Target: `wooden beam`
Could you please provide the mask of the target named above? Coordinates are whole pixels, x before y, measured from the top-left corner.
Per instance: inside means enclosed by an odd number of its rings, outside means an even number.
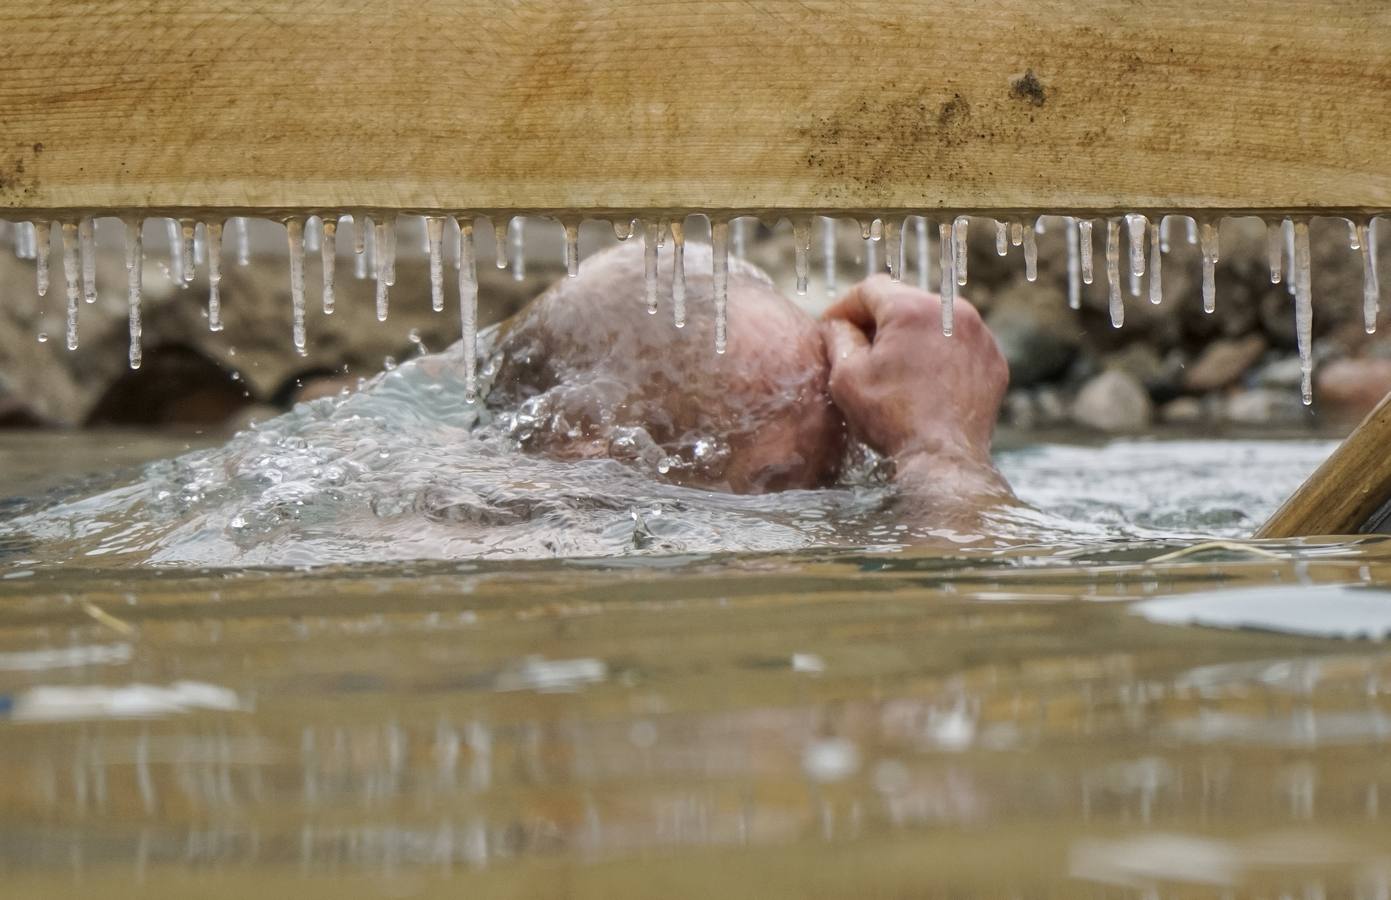
[[[1391,501],[1391,396],[1388,395],[1254,535],[1257,539],[1352,534],[1372,530],[1384,530],[1384,523],[1373,522]],[[1377,529],[1368,529],[1369,524],[1383,526]]]
[[[436,2],[249,0],[28,0],[7,5],[0,34],[0,208],[7,211],[392,208],[408,210],[956,210],[1372,211],[1391,208],[1391,7],[1362,0],[1093,0],[751,0],[744,2],[441,0]]]

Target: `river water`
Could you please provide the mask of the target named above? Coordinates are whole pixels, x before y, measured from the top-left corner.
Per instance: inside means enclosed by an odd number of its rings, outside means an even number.
[[[1391,835],[1379,807],[1391,794],[1391,707],[1381,686],[1391,682],[1391,547],[1381,538],[1251,543],[1240,540],[1332,450],[1331,441],[1209,440],[1023,444],[999,452],[999,466],[1034,509],[972,534],[936,532],[894,519],[888,490],[872,480],[830,491],[737,498],[665,486],[619,463],[550,464],[461,439],[446,411],[413,394],[408,375],[380,392],[392,402],[310,406],[221,447],[122,434],[6,438],[0,445],[6,523],[0,549],[0,862],[8,896],[536,896],[1383,897],[1391,890]]]

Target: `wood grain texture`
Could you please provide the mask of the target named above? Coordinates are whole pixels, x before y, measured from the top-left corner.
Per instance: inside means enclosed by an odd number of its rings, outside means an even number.
[[[831,0],[720,2],[497,0],[104,0],[27,0],[6,5],[0,41],[0,207],[11,210],[356,208],[565,210],[1058,210],[1380,210],[1391,208],[1391,5],[1363,0],[1094,0]]]
[[[1391,499],[1391,395],[1388,395],[1255,534],[1256,538],[1285,538],[1305,536],[1355,534]]]

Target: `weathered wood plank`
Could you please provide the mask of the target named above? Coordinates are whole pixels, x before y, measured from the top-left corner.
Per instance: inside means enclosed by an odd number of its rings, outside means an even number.
[[[1300,536],[1354,534],[1363,529],[1371,518],[1391,500],[1391,395],[1388,395],[1255,534],[1256,538],[1287,538]]]
[[[487,0],[427,2],[256,0],[29,0],[8,5],[0,33],[0,209],[149,208],[653,209],[1258,210],[1391,209],[1391,6],[1359,0],[1152,0],[833,0],[722,2]]]

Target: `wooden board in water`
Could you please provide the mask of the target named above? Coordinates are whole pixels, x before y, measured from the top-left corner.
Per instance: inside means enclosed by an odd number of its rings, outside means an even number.
[[[0,210],[391,207],[404,209],[629,210],[657,209],[906,210],[1363,210],[1391,208],[1391,6],[1359,0],[1175,0],[1140,4],[1127,0],[960,0],[695,3],[455,1],[425,3],[169,0],[31,0],[7,5],[0,42]]]

